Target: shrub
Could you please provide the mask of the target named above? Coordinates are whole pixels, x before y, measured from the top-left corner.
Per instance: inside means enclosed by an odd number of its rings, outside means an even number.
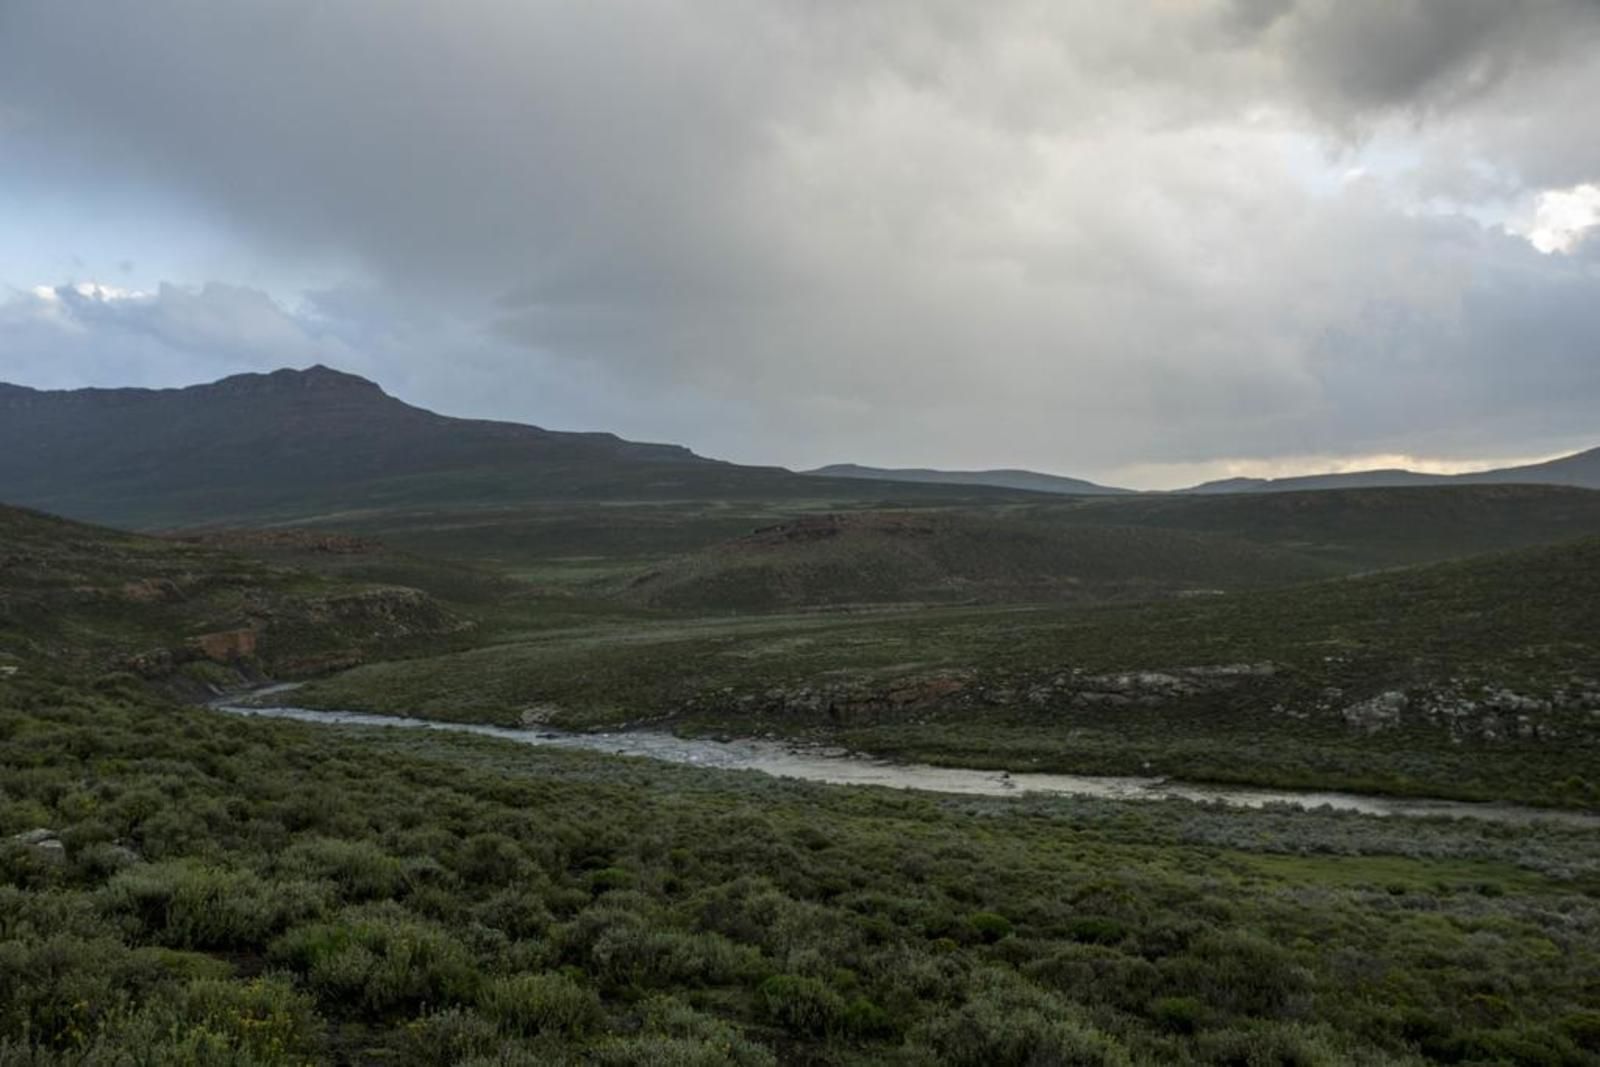
[[[1076,1001],[1108,1004],[1124,1010],[1137,1010],[1148,1004],[1160,984],[1160,975],[1156,967],[1148,961],[1105,946],[1067,943],[1049,956],[1025,965],[1021,971],[1031,980],[1066,994]]]
[[[597,896],[611,891],[633,889],[637,880],[632,872],[622,868],[608,867],[591,872],[588,877],[588,884],[592,893]]]
[[[272,955],[303,973],[322,1004],[351,1007],[377,1017],[428,1006],[441,1006],[469,1001],[477,988],[477,971],[471,956],[459,942],[437,926],[416,920],[398,909],[383,908],[348,911],[332,922],[307,925],[291,929],[273,945]]]
[[[540,893],[522,887],[509,887],[498,891],[474,910],[479,921],[515,939],[526,939],[545,934],[549,929],[553,918]]]
[[[594,992],[562,974],[537,974],[492,980],[481,988],[477,1004],[486,1017],[494,1021],[502,1033],[523,1036],[554,1033],[571,1036],[587,1033],[598,1025],[601,1016],[599,999]]]
[[[386,899],[397,895],[406,883],[401,863],[372,842],[321,838],[311,838],[297,842],[282,858],[281,867],[285,870],[313,878],[329,879],[336,884],[342,897],[351,901]]]
[[[1299,1010],[1311,991],[1310,975],[1285,949],[1251,932],[1231,930],[1198,938],[1187,955],[1161,960],[1159,967],[1170,988],[1178,995],[1198,997],[1229,1015],[1276,1016]]]
[[[1567,1014],[1560,1019],[1558,1025],[1560,1030],[1579,1047],[1591,1051],[1600,1051],[1600,1011],[1581,1011]]]
[[[1183,1034],[1192,1033],[1201,1026],[1206,1013],[1204,1004],[1195,997],[1173,996],[1159,998],[1150,1004],[1149,1015],[1160,1027],[1171,1032]]]
[[[590,951],[590,959],[596,972],[610,982],[621,985],[664,986],[707,986],[733,984],[762,971],[764,966],[759,952],[748,946],[738,945],[714,933],[696,933],[629,925],[617,925],[607,929],[597,938]]]
[[[968,928],[984,943],[993,943],[1010,936],[1013,931],[1012,923],[1004,916],[991,912],[978,912],[969,916],[966,921]]]
[[[996,991],[983,992],[956,1011],[941,1014],[928,1021],[912,1036],[915,1044],[932,1053],[937,1062],[953,1067],[991,1067],[998,1064],[1048,1064],[1052,1067],[1124,1067],[1131,1062],[1123,1048],[1108,1035],[1074,1018],[1071,1009],[1044,996],[1030,997]]]
[[[310,999],[295,990],[284,977],[268,976],[245,982],[212,979],[189,982],[177,999],[176,1009],[183,1031],[202,1031],[221,1040],[228,1049],[265,1059],[306,1057],[314,1050],[321,1027]]]
[[[129,920],[138,934],[171,946],[201,948],[258,946],[291,921],[322,910],[326,896],[317,886],[304,883],[266,883],[250,872],[208,867],[185,860],[129,867],[113,877],[104,890],[103,905],[110,914]]]
[[[1321,1028],[1311,1028],[1292,1023],[1267,1022],[1244,1028],[1234,1028],[1203,1034],[1195,1041],[1201,1062],[1232,1067],[1340,1067],[1352,1063],[1383,1063],[1388,1061],[1371,1048],[1353,1048]]]
[[[762,983],[760,991],[764,1008],[770,1018],[791,1032],[799,1035],[820,1036],[839,1031],[844,1026],[847,1010],[843,997],[817,979],[793,975],[774,975]]]
[[[458,874],[469,884],[484,885],[506,885],[529,873],[532,865],[521,845],[513,839],[498,833],[480,833],[467,838],[462,844],[453,865]]]
[[[1113,945],[1121,942],[1129,936],[1128,928],[1122,923],[1114,919],[1090,916],[1073,919],[1067,925],[1067,936],[1076,941],[1090,944]]]
[[[610,1039],[598,1045],[591,1054],[594,1062],[604,1067],[775,1067],[776,1059],[770,1051],[749,1039],[734,1026],[716,1017],[704,1014],[673,997],[655,997],[643,1004],[644,1019],[640,1035]]]
[[[472,1057],[491,1054],[499,1043],[498,1029],[494,1023],[471,1009],[452,1007],[425,1016],[407,1026],[408,1051],[418,1064],[453,1064]]]

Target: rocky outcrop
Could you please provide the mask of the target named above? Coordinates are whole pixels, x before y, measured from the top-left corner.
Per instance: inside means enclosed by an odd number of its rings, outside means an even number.
[[[1279,669],[1272,663],[1233,664],[1094,674],[1071,668],[1045,675],[1014,676],[963,670],[887,676],[869,674],[828,678],[793,686],[774,686],[757,693],[737,693],[727,690],[703,694],[688,701],[688,710],[703,707],[769,714],[825,716],[834,723],[855,723],[900,718],[915,712],[938,709],[1027,707],[1047,711],[1161,707],[1180,700],[1219,693],[1250,682],[1273,678]]]
[[[1341,717],[1348,726],[1365,733],[1371,734],[1396,728],[1401,724],[1402,714],[1408,706],[1409,700],[1406,694],[1400,691],[1386,691],[1370,698],[1347,705],[1340,712]]]
[[[65,863],[67,856],[66,845],[53,830],[46,828],[39,828],[13,835],[9,840],[13,844],[31,851],[33,855],[49,864],[56,865]]]
[[[188,645],[206,658],[219,663],[233,663],[255,656],[257,651],[258,637],[255,630],[247,628],[206,633],[189,639]]]

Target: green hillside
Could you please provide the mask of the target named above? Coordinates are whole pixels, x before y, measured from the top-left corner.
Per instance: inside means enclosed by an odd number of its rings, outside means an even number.
[[[681,609],[759,609],[861,603],[967,600],[1006,601],[1118,599],[1286,583],[1331,574],[1334,568],[1291,553],[1213,535],[1149,528],[1054,525],[1014,516],[925,511],[824,514],[775,525],[676,560],[632,578],[619,594],[628,600]]]
[[[1600,538],[1417,569],[1257,592],[1098,608],[949,607],[844,614],[606,623],[414,662],[371,665],[312,686],[296,699],[319,705],[515,723],[529,710],[565,725],[654,722],[682,729],[808,737],[886,754],[966,765],[1104,773],[1159,773],[1191,778],[1587,805],[1600,798]]]
[[[1364,569],[1429,562],[1600,534],[1600,491],[1553,486],[1521,485],[1451,485],[1413,488],[1335,489],[1317,491],[1218,495],[1155,494],[1081,501],[1073,505],[1046,505],[1021,509],[1044,522],[1098,525],[1126,525],[1218,534],[1315,556],[1349,569]]]
[[[290,675],[354,664],[377,652],[389,652],[471,629],[471,621],[419,589],[364,574],[360,580],[306,570],[232,552],[88,526],[26,510],[0,507],[0,660],[25,670],[84,677],[123,670],[155,680],[237,681],[237,673]],[[323,554],[346,558],[350,543],[323,538]]]

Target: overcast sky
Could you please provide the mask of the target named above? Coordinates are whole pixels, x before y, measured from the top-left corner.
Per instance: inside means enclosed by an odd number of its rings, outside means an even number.
[[[436,410],[685,443],[701,453],[753,463],[1027,467],[1152,488],[1221,476],[1409,462],[1438,469],[1550,455],[1600,442],[1600,0],[894,0],[481,2],[296,0],[78,5],[45,0],[0,0],[0,379],[43,387],[188,384],[237,372],[322,362],[375,378],[394,394]]]

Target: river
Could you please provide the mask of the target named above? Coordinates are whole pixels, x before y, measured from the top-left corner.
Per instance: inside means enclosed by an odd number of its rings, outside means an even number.
[[[546,728],[517,728],[345,711],[318,710],[287,706],[237,704],[225,698],[209,706],[229,714],[341,726],[417,729],[475,734],[524,744],[640,757],[716,769],[761,771],[770,775],[838,785],[870,785],[963,795],[1012,796],[1034,793],[1133,801],[1177,799],[1247,808],[1283,805],[1393,817],[1452,817],[1520,824],[1541,820],[1600,830],[1600,815],[1502,804],[1394,797],[1336,792],[1276,790],[1187,783],[1153,778],[1002,772],[891,762],[837,750],[755,739],[717,740],[680,737],[660,731],[567,732]],[[274,690],[262,690],[252,695],[257,701]]]

